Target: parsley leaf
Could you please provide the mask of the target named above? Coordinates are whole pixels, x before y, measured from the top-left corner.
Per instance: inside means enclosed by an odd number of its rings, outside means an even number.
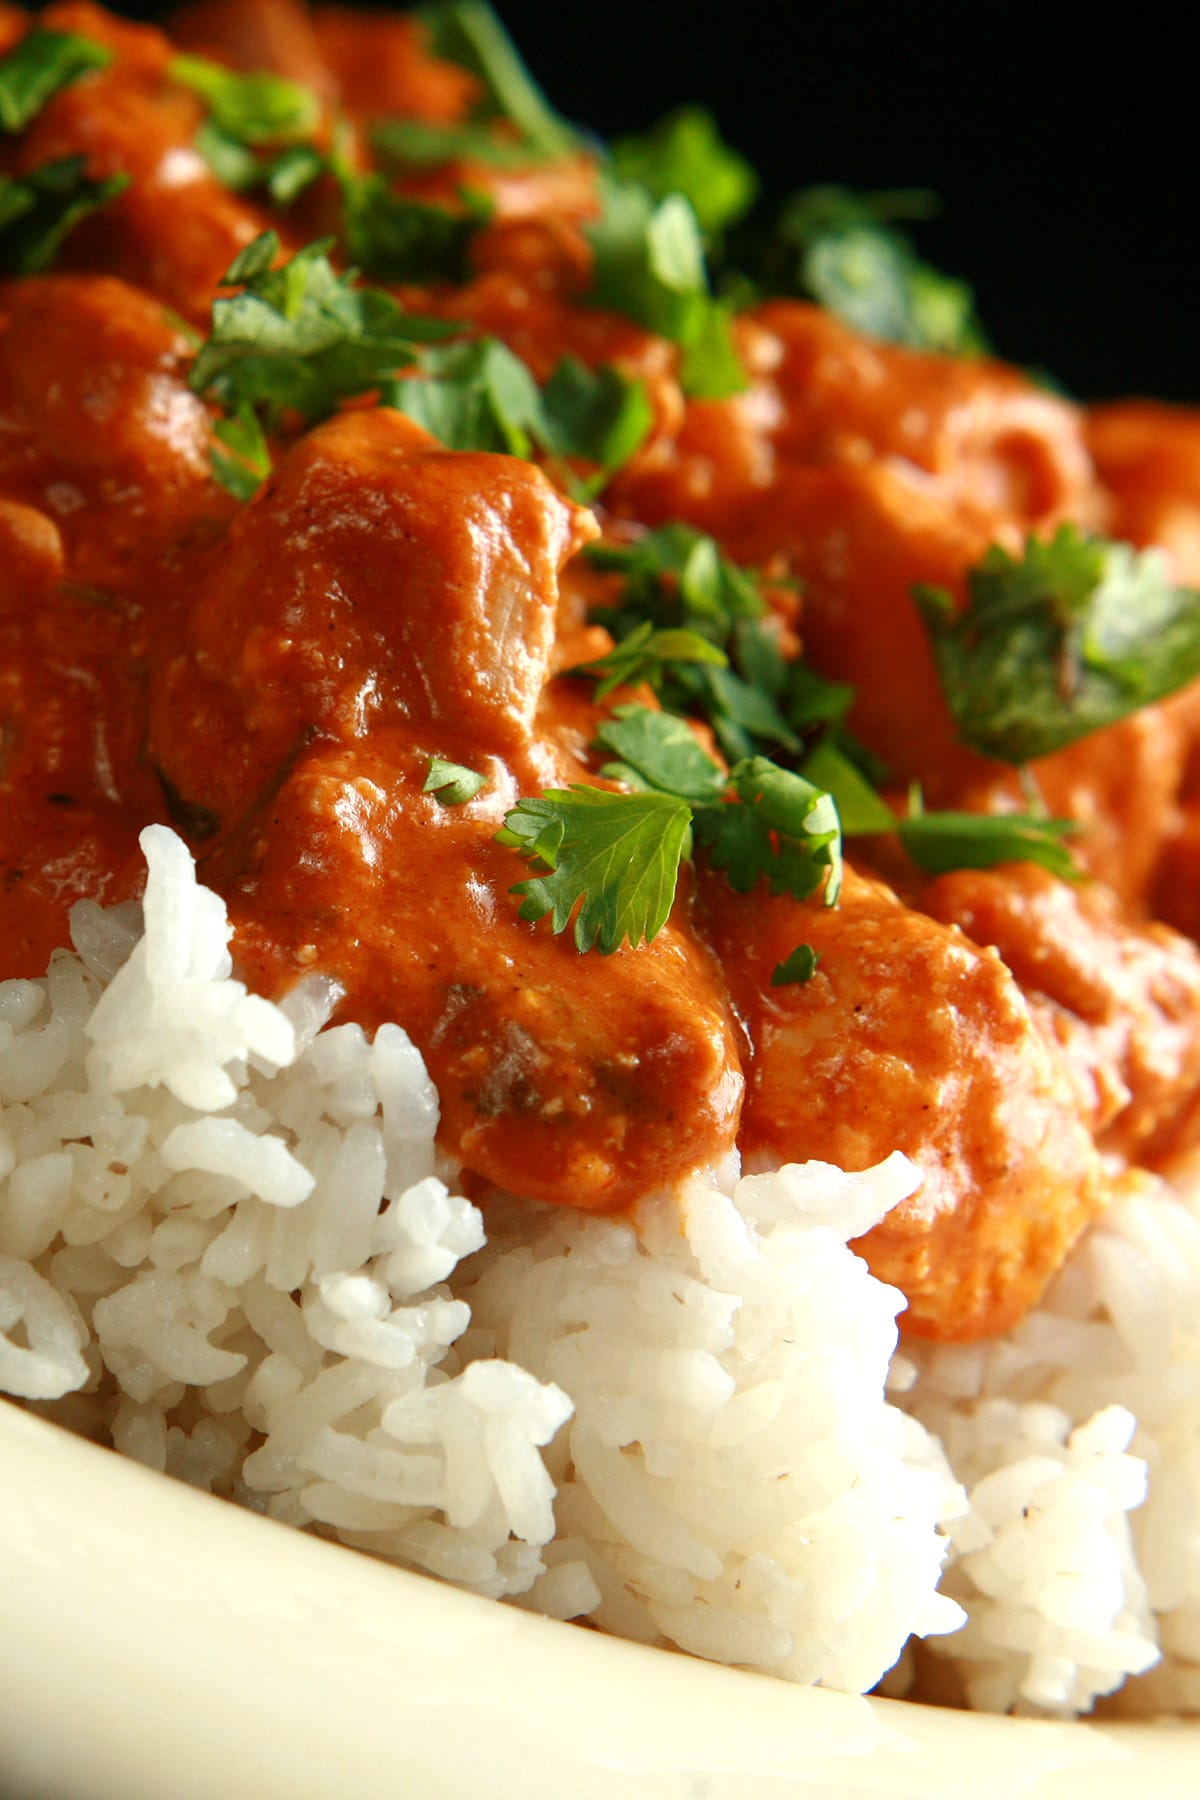
[[[542,390],[537,432],[545,448],[553,454],[597,463],[600,473],[582,497],[594,497],[616,470],[625,464],[643,443],[653,424],[653,410],[643,381],[628,377],[611,365],[603,364],[593,370],[570,354],[559,361]]]
[[[182,54],[174,57],[168,67],[168,77],[197,94],[205,105],[212,123],[226,139],[243,146],[290,143],[310,137],[321,121],[321,104],[313,90],[282,76],[268,72],[241,73],[198,55]]]
[[[403,312],[398,303],[380,290],[352,286],[353,272],[338,275],[326,256],[332,240],[320,240],[302,249],[287,263],[273,268],[280,246],[276,232],[264,232],[237,257],[220,284],[243,291],[213,302],[211,335],[198,351],[189,379],[194,392],[212,394],[231,417],[262,408],[269,427],[290,411],[311,423],[332,413],[343,398],[380,387],[396,370],[414,361],[416,344],[455,328]]]
[[[603,179],[600,184],[601,215],[583,229],[593,252],[593,300],[681,346],[681,375],[686,391],[697,397],[720,398],[744,388],[746,379],[732,339],[730,307],[710,294],[701,235],[694,210],[681,194],[672,193],[660,202],[639,186]]]
[[[81,220],[108,204],[127,188],[130,177],[120,173],[99,181],[86,175],[86,157],[76,155],[45,163],[24,176],[0,176],[0,271],[22,277],[40,273],[51,265],[67,236]]]
[[[564,358],[541,390],[526,365],[498,339],[479,338],[425,350],[413,375],[387,384],[383,399],[418,423],[449,448],[501,452],[528,458],[537,446],[554,457],[570,457],[600,464],[598,476],[588,483],[567,482],[584,496],[594,494],[639,445],[652,420],[644,385],[605,365],[593,371],[571,358]]]
[[[539,417],[539,389],[525,364],[496,339],[482,338],[429,348],[420,359],[419,371],[407,378],[389,383],[384,391],[385,402],[410,417],[449,449],[495,451],[528,458]]]
[[[1079,828],[1072,820],[1042,818],[1031,814],[979,814],[949,811],[926,814],[919,810],[893,826],[907,854],[922,870],[937,874],[965,868],[987,869],[1001,863],[1022,861],[1034,863],[1065,880],[1077,879],[1079,871],[1063,840]]]
[[[396,282],[464,282],[470,273],[469,250],[475,235],[492,217],[492,204],[486,197],[463,190],[459,211],[437,203],[413,199],[395,191],[385,177],[377,173],[355,174],[342,172],[338,177],[343,199],[342,234],[350,260],[372,274]]]
[[[435,55],[466,68],[479,79],[485,92],[484,116],[507,118],[531,148],[549,159],[569,154],[580,147],[578,136],[556,114],[529,73],[494,10],[483,0],[442,0],[419,10]]]
[[[739,804],[706,810],[696,816],[696,838],[707,847],[713,866],[724,871],[735,891],[747,892],[765,875],[774,893],[788,893],[803,900],[825,879],[824,905],[835,905],[842,881],[841,836],[837,810],[832,797],[801,777],[759,756],[735,764],[728,780]]]
[[[986,814],[952,811],[925,812],[918,787],[910,792],[908,817],[900,820],[834,742],[827,737],[804,762],[803,772],[807,779],[829,792],[836,803],[845,837],[894,833],[911,860],[924,871],[937,874],[964,868],[989,868],[1003,862],[1030,861],[1065,879],[1075,879],[1079,872],[1063,840],[1077,829],[1073,822],[1030,813]]]
[[[785,960],[776,965],[770,978],[770,987],[807,983],[816,971],[820,958],[808,943],[802,943],[795,948]]]
[[[432,793],[443,806],[454,806],[466,803],[487,785],[487,777],[469,767],[433,755],[430,759],[429,767],[422,791],[427,794]]]
[[[742,216],[753,202],[759,183],[751,164],[722,140],[712,115],[703,108],[691,106],[674,110],[657,123],[646,136],[619,139],[610,147],[614,171],[621,182],[635,183],[659,200],[675,192],[688,200],[703,233],[716,234]]]
[[[518,883],[512,891],[523,897],[519,916],[534,923],[549,914],[554,932],[562,933],[575,911],[574,942],[581,953],[597,945],[603,955],[614,953],[627,938],[631,945],[651,941],[666,921],[674,898],[679,864],[689,842],[690,810],[685,801],[655,792],[618,794],[591,787],[576,786],[523,799],[508,814],[496,841],[518,848],[527,861],[542,863],[549,872]]]
[[[212,428],[216,442],[210,452],[210,463],[215,480],[236,498],[243,501],[249,500],[272,470],[270,452],[261,424],[252,410],[244,408],[233,417],[217,421]]]
[[[835,185],[802,190],[785,203],[775,227],[775,242],[767,256],[764,274],[768,287],[809,297],[862,334],[917,348],[966,355],[978,354],[987,348],[986,338],[975,314],[970,289],[922,262],[892,220],[929,218],[937,203],[923,190],[859,194]]]
[[[1031,537],[1019,559],[995,545],[968,574],[968,603],[960,612],[944,590],[919,587],[913,590],[930,638],[943,690],[962,740],[987,756],[1020,763],[1051,753],[1175,691],[1200,674],[1200,592],[1173,587],[1162,554],[1088,536],[1065,524],[1048,543]]]
[[[0,61],[0,131],[11,134],[22,133],[53,96],[88,72],[108,67],[113,55],[107,48],[76,34],[34,27]]]
[[[604,765],[602,772],[611,779],[619,779],[640,790],[664,792],[686,801],[693,808],[719,804],[724,797],[728,780],[720,767],[704,750],[687,722],[677,715],[634,704],[616,708],[612,716],[598,727],[595,742],[602,748],[614,751],[620,761]]]
[[[619,687],[647,683],[657,691],[661,689],[667,665],[682,662],[725,666],[726,658],[718,648],[696,633],[680,629],[656,630],[648,620],[636,627],[604,656],[577,666],[568,672],[597,677],[596,700],[602,700]]]
[[[449,162],[464,160],[499,168],[527,166],[541,160],[527,142],[499,135],[494,125],[484,122],[440,126],[413,119],[399,118],[382,121],[372,126],[369,133],[371,146],[383,161],[404,168],[421,170],[439,167]]]

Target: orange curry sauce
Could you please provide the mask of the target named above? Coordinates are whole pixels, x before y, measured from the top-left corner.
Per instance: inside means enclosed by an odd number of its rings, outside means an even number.
[[[188,367],[223,269],[269,224],[292,252],[327,227],[321,186],[283,215],[225,189],[193,149],[201,103],[167,75],[168,41],[83,3],[48,6],[38,22],[109,45],[114,61],[61,91],[1,153],[7,174],[80,153],[94,176],[130,175],[126,193],[73,231],[50,273],[0,284],[0,977],[40,974],[79,896],[111,902],[139,891],[138,830],[151,819],[175,823],[230,910],[239,972],[274,996],[318,970],[343,987],[342,1018],[401,1021],[419,1045],[442,1097],[442,1138],[474,1185],[608,1212],[729,1153],[866,1166],[899,1147],[921,1166],[921,1190],[860,1245],[874,1270],[909,1295],[908,1328],[941,1338],[1002,1330],[1030,1306],[1125,1166],[1175,1160],[1200,1137],[1200,695],[1192,688],[1036,766],[1050,808],[1084,823],[1078,851],[1096,879],[1069,885],[1027,864],[925,879],[909,866],[851,870],[837,909],[732,890],[701,863],[685,871],[670,921],[653,943],[600,957],[519,918],[511,887],[526,871],[493,836],[516,798],[570,782],[598,782],[592,684],[560,672],[609,643],[586,611],[605,579],[574,555],[598,528],[532,461],[446,450],[395,411],[359,403],[276,448],[274,476],[240,505],[210,475],[212,408],[188,389]],[[464,182],[491,195],[495,216],[474,242],[469,282],[400,297],[503,339],[543,380],[564,352],[641,377],[653,403],[653,431],[602,497],[606,529],[690,521],[740,561],[798,579],[801,602],[783,626],[819,670],[858,689],[850,723],[902,781],[919,777],[930,804],[997,810],[1021,804],[1014,774],[957,743],[911,598],[915,581],[963,592],[965,572],[994,541],[1014,550],[1065,520],[1168,550],[1178,579],[1200,584],[1200,419],[1136,403],[1082,411],[993,360],[957,360],[868,342],[811,305],[773,300],[737,321],[748,387],[727,401],[687,401],[674,347],[586,301],[590,252],[578,226],[595,208],[595,168],[582,156],[545,166],[454,165],[408,185],[434,199]],[[473,78],[430,55],[412,22],[273,0],[228,0],[183,14],[176,41],[246,69],[273,68],[307,83],[347,117],[456,121],[473,103]],[[435,752],[488,776],[477,798],[449,808],[421,790]],[[803,940],[822,958],[807,984],[772,988],[771,969]],[[24,12],[0,6],[0,53],[29,29]]]

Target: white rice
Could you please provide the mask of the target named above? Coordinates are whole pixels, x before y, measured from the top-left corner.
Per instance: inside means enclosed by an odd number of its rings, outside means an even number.
[[[814,1164],[744,1179],[720,1170],[620,1222],[514,1203],[489,1210],[489,1235],[433,1148],[438,1104],[419,1056],[400,1028],[327,1027],[337,993],[318,977],[274,1008],[232,978],[225,911],[167,829],[142,834],[149,870],[145,908],[78,906],[71,919],[76,954],[57,953],[45,980],[0,983],[0,1390],[165,1472],[378,1556],[541,1611],[804,1682],[865,1691],[896,1663],[913,1633],[956,1668],[972,1705],[1071,1715],[1157,1663],[1125,1696],[1142,1707],[1200,1708],[1200,1218],[1165,1185],[1140,1176],[1075,1257],[1047,1301],[1009,1340],[982,1347],[896,1348],[900,1294],[876,1281],[846,1245],[912,1189],[916,1171],[899,1155],[861,1176]]]

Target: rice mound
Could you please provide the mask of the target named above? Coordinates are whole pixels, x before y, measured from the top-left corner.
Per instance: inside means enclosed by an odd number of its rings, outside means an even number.
[[[399,1028],[328,1027],[337,991],[313,977],[274,1007],[233,979],[224,905],[198,884],[186,847],[164,827],[147,828],[144,906],[73,909],[74,953],[56,953],[45,980],[0,982],[0,1391],[145,1463],[277,1518],[484,1594],[802,1682],[865,1692],[898,1660],[911,1634],[938,1637],[929,1652],[953,1659],[973,1705],[1070,1716],[1168,1654],[1133,1690],[1135,1707],[1200,1707],[1200,1219],[1165,1185],[1141,1177],[1085,1243],[1045,1302],[1010,1338],[988,1346],[896,1348],[901,1294],[875,1280],[847,1246],[914,1187],[917,1172],[900,1155],[859,1176],[814,1163],[746,1178],[718,1169],[619,1221],[510,1202],[480,1210],[451,1191],[456,1172],[436,1152],[437,1099],[417,1051]]]

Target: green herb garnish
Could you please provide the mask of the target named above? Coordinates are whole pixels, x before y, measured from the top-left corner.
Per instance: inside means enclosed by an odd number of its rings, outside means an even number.
[[[808,983],[816,971],[820,958],[808,943],[802,943],[795,948],[785,960],[776,965],[770,978],[770,987]]]
[[[589,483],[565,482],[585,499],[599,490],[642,441],[652,420],[644,385],[606,366],[591,371],[574,358],[564,358],[541,390],[525,364],[497,339],[481,338],[428,349],[420,355],[418,371],[387,386],[384,398],[451,449],[496,451],[529,458],[538,449],[553,458],[574,458],[599,464],[599,475]]]
[[[1017,764],[1047,755],[1179,689],[1200,674],[1200,593],[1172,585],[1162,553],[1089,537],[1073,526],[1063,525],[1049,543],[1030,537],[1020,558],[995,545],[968,574],[968,604],[961,611],[945,591],[921,586],[913,592],[928,631],[943,691],[962,740],[985,755]]]
[[[344,398],[370,391],[416,358],[416,344],[444,335],[455,327],[404,312],[397,302],[381,290],[353,286],[353,271],[338,275],[327,257],[333,240],[321,240],[305,247],[286,263],[274,267],[280,246],[277,234],[267,230],[249,245],[226,271],[220,285],[242,291],[213,302],[211,335],[197,353],[189,381],[195,392],[212,394],[233,417],[246,409],[263,411],[269,425],[290,411],[311,423],[331,414]]]
[[[627,938],[631,945],[652,941],[668,917],[674,897],[679,864],[689,840],[691,811],[684,801],[656,792],[621,794],[583,785],[526,798],[508,813],[496,841],[517,848],[528,861],[541,863],[548,872],[518,883],[511,891],[523,897],[519,916],[533,923],[550,914],[553,932],[562,933],[575,910],[574,942],[581,953],[597,945],[603,954],[613,954]]]
[[[343,202],[342,236],[350,260],[371,274],[395,282],[464,282],[470,273],[469,249],[476,234],[492,217],[493,207],[486,197],[463,190],[457,210],[437,203],[412,199],[395,191],[383,175],[342,173],[338,176]]]
[[[457,125],[436,125],[409,119],[387,119],[372,126],[368,135],[372,148],[384,162],[403,168],[421,170],[439,167],[454,161],[466,160],[497,168],[529,166],[543,159],[526,141],[499,135],[494,125],[486,122],[468,122]]]
[[[40,273],[50,267],[67,236],[80,221],[108,204],[128,187],[130,178],[122,173],[97,181],[86,175],[86,158],[80,154],[49,162],[22,176],[0,176],[0,272],[23,277]]]
[[[975,314],[970,289],[921,261],[894,221],[928,219],[936,209],[936,198],[921,190],[859,194],[840,186],[823,186],[801,191],[784,204],[764,264],[765,285],[775,291],[796,293],[823,306],[855,330],[874,338],[928,350],[973,356],[988,348],[986,338]]]
[[[665,116],[647,135],[616,140],[610,149],[613,169],[620,182],[636,184],[658,201],[677,193],[687,200],[703,233],[712,236],[740,218],[752,204],[758,190],[758,179],[750,163],[722,140],[712,115],[700,107],[682,107]]]
[[[77,34],[34,27],[0,61],[0,130],[13,135],[23,131],[55,95],[85,74],[107,67],[112,61],[112,51]]]
[[[313,90],[282,76],[268,72],[240,73],[201,56],[182,54],[174,57],[168,67],[169,78],[193,91],[203,101],[213,125],[227,138],[240,145],[253,146],[298,142],[311,136],[321,122],[321,104]]]
[[[492,7],[483,0],[444,0],[419,9],[434,54],[468,69],[481,82],[484,92],[482,116],[508,120],[528,147],[549,159],[569,154],[581,148],[578,136],[553,110],[532,77]]]
[[[592,299],[598,305],[623,314],[649,330],[681,346],[681,378],[686,391],[696,397],[720,398],[744,388],[745,376],[733,342],[730,307],[710,293],[703,243],[695,212],[682,194],[674,193],[659,201],[640,186],[603,179],[600,184],[601,216],[584,228],[594,259]]]
[[[429,767],[422,791],[427,794],[433,794],[442,806],[457,806],[469,801],[487,785],[487,777],[469,767],[433,755],[430,759]]]

